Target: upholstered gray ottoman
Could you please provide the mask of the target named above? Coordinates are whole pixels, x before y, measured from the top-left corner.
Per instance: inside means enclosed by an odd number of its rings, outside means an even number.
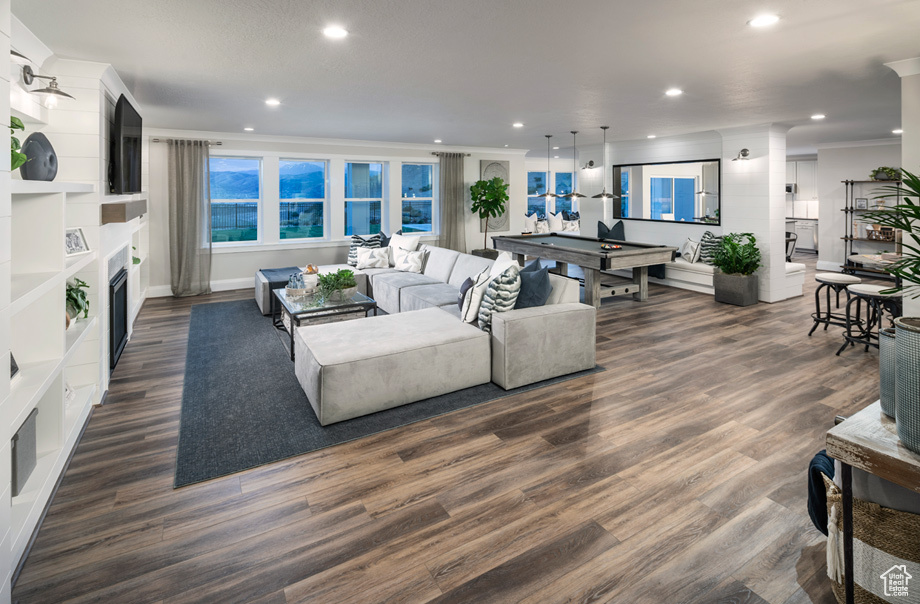
[[[295,335],[295,373],[322,425],[327,425],[489,382],[491,374],[490,335],[438,308],[429,308],[412,312],[297,328]]]

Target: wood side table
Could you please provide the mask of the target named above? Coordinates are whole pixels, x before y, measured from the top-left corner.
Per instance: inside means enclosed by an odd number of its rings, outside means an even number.
[[[914,491],[920,494],[920,455],[909,450],[899,441],[894,420],[881,413],[880,401],[877,401],[828,431],[826,438],[827,455],[841,462],[841,478],[842,484],[845,591],[847,604],[854,602],[853,549],[853,514],[852,467],[857,468]]]

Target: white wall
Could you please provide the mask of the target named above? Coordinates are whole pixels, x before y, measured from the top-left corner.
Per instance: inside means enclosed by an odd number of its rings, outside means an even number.
[[[824,271],[839,271],[844,261],[844,243],[841,239],[846,233],[847,214],[841,211],[845,203],[845,187],[842,180],[868,180],[872,169],[882,166],[900,166],[901,156],[901,145],[896,142],[877,141],[866,143],[846,143],[839,145],[823,145],[818,148],[819,246],[819,258],[817,269]],[[870,197],[877,187],[870,185],[861,185],[857,192],[859,197]]]
[[[11,242],[12,214],[10,188],[10,165],[3,163],[0,167],[0,366],[9,368],[10,340],[11,262],[12,249]],[[0,421],[0,503],[0,604],[8,604],[11,600],[11,579],[15,562],[12,558],[12,533],[9,519],[11,512],[11,482],[10,478],[11,458],[10,436],[16,431],[9,418],[3,417]],[[10,0],[3,0],[0,4],[0,56],[9,57],[11,27],[10,18]],[[10,79],[8,71],[0,71],[0,113],[5,116],[10,114]],[[0,378],[0,407],[9,394],[10,384],[8,374],[4,373]]]
[[[350,238],[338,235],[344,224],[344,192],[342,179],[345,161],[360,160],[392,162],[387,189],[389,199],[383,229],[387,234],[398,230],[401,218],[399,161],[438,163],[432,154],[433,146],[405,145],[342,140],[244,136],[237,134],[148,129],[144,133],[149,138],[202,138],[223,143],[210,149],[212,155],[257,154],[267,157],[326,159],[330,161],[328,187],[331,237],[323,241],[294,243],[284,242],[265,245],[215,246],[212,258],[212,290],[252,287],[255,272],[259,269],[345,262]],[[150,296],[171,296],[168,234],[168,214],[166,156],[166,144],[149,143],[147,176],[150,214]],[[510,161],[509,202],[510,222],[508,234],[523,230],[523,216],[526,206],[526,171],[523,150],[473,150],[438,147],[442,151],[468,151],[473,154],[464,161],[466,207],[470,208],[469,188],[479,177],[481,159]],[[467,249],[480,248],[483,240],[478,220],[469,212],[466,227]],[[436,237],[424,236],[423,240],[436,243]]]

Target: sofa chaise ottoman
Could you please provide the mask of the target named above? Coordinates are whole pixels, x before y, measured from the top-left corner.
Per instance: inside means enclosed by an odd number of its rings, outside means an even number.
[[[458,321],[456,317],[438,308],[429,308],[416,311],[299,328],[295,333],[295,374],[323,426],[489,382],[491,378],[490,335],[474,326]]]
[[[271,284],[261,270],[255,272],[255,300],[262,314],[266,316],[270,314],[272,290]],[[358,292],[363,294],[367,294],[367,276],[360,271],[355,270],[355,267],[345,264],[335,264],[333,265],[324,265],[318,267],[320,273],[324,274],[344,269],[353,271]]]

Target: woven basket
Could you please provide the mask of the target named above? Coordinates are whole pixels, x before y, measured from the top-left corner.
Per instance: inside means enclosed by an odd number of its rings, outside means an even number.
[[[854,603],[859,604],[883,604],[893,602],[908,604],[920,604],[920,515],[885,508],[873,503],[853,498],[854,572],[855,591]],[[833,482],[825,477],[829,518],[833,513],[833,507],[837,508],[837,526],[840,537],[840,551],[842,552],[843,534],[842,493]],[[886,594],[888,580],[894,582],[901,570],[899,565],[903,565],[912,578],[907,582],[907,593],[902,595]],[[845,604],[845,585],[832,580],[832,588],[838,603]]]
[[[890,328],[879,329],[879,339],[880,351],[879,358],[880,380],[880,401],[882,413],[894,419],[896,410],[896,375],[897,365],[895,329]]]
[[[907,448],[920,454],[920,318],[901,318],[895,319],[896,337],[896,349],[898,369],[896,391],[896,420],[898,437]]]

